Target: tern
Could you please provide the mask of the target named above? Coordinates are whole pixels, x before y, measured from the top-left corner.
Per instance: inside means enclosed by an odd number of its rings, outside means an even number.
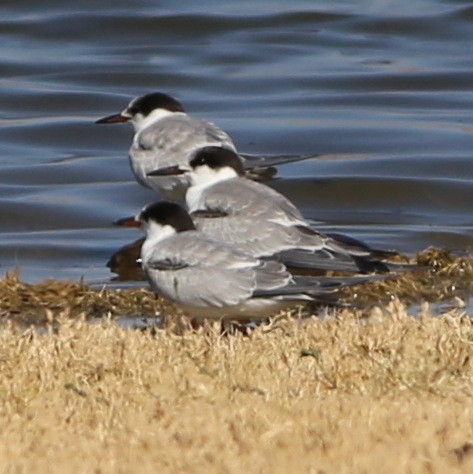
[[[256,257],[277,257],[288,267],[368,273],[375,271],[388,272],[392,269],[402,270],[410,266],[385,262],[381,261],[396,254],[394,252],[372,249],[363,243],[345,236],[324,234],[315,230],[291,201],[275,190],[264,184],[247,179],[241,162],[234,151],[218,147],[205,147],[196,152],[187,165],[176,165],[156,170],[149,175],[188,175],[191,182],[186,194],[187,208],[198,229],[204,234],[216,240],[231,243],[246,253]]]
[[[148,173],[159,168],[174,165],[185,165],[197,150],[206,146],[217,146],[236,152],[236,147],[229,135],[217,126],[205,120],[194,118],[188,115],[180,102],[165,93],[155,92],[134,98],[122,112],[104,117],[96,121],[97,124],[111,124],[129,122],[133,125],[135,134],[129,152],[130,166],[137,181],[142,185],[157,191],[164,197],[171,199],[179,199],[183,197],[188,184],[186,178],[181,176],[158,178],[149,178]],[[257,157],[239,154],[239,157],[250,178],[263,179],[274,176],[276,165],[310,158],[297,156]]]
[[[153,292],[177,304],[188,314],[196,318],[225,319],[262,319],[294,304],[311,302],[332,304],[336,302],[337,290],[343,287],[384,278],[378,275],[341,277],[312,277],[292,275],[282,263],[274,260],[261,259],[245,253],[234,246],[214,240],[197,230],[191,217],[183,207],[175,203],[163,201],[145,206],[134,218],[121,219],[120,225],[142,227],[147,234],[141,250],[142,265]]]

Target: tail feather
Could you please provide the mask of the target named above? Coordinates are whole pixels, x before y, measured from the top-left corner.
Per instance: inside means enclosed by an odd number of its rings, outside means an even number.
[[[302,161],[315,158],[320,155],[316,154],[310,155],[269,155],[264,156],[260,155],[244,154],[240,153],[240,155],[244,161],[244,167],[247,169],[258,167],[263,167],[274,166],[296,162]]]

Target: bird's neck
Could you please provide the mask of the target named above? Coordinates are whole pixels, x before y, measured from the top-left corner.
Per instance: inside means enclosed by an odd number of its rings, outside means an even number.
[[[147,237],[142,246],[141,253],[141,257],[143,262],[148,261],[151,257],[153,253],[155,248],[158,244],[164,240],[176,235],[176,230],[171,226],[168,225],[160,227],[159,229],[147,229]]]
[[[134,127],[135,133],[139,133],[144,129],[166,118],[173,116],[186,115],[184,112],[173,112],[166,109],[156,109],[149,114],[145,117],[141,116],[134,117],[131,121]]]

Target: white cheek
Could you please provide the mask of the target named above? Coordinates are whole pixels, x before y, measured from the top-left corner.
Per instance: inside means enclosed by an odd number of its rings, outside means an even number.
[[[193,185],[205,184],[208,181],[209,177],[209,172],[208,167],[198,167],[191,172],[190,177],[191,181]]]
[[[143,262],[147,262],[148,260],[153,254],[156,246],[158,246],[161,241],[171,237],[176,234],[175,230],[172,226],[168,225],[164,225],[159,224],[154,221],[149,222],[145,222],[143,226],[146,232],[147,237],[142,247],[141,255]]]
[[[144,126],[145,119],[143,115],[144,114],[139,113],[134,115],[133,115],[130,120],[134,128],[135,132],[135,134],[142,130]],[[136,135],[134,139],[137,139]]]
[[[197,175],[200,182],[206,182],[212,179],[212,177],[216,174],[212,172],[211,172],[209,168],[207,167],[202,167],[197,170]]]

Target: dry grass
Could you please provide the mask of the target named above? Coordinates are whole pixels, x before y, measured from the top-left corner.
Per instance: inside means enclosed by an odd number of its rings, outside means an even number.
[[[473,324],[470,316],[458,309],[434,318],[425,304],[418,318],[409,316],[403,303],[397,300],[381,307],[361,310],[336,310],[330,319],[293,320],[282,317],[248,335],[222,335],[218,324],[177,332],[172,325],[159,329],[139,331],[121,329],[109,318],[94,326],[85,320],[96,315],[148,314],[171,309],[145,290],[93,291],[79,283],[51,282],[28,286],[12,275],[0,282],[0,313],[4,320],[0,336],[0,472],[15,473],[45,472],[124,473],[152,472],[285,473],[438,473],[473,472]],[[429,283],[449,290],[438,293],[440,301],[450,296],[452,285],[466,292],[472,280],[471,260],[435,253],[431,272],[363,288],[376,300],[419,291],[421,296],[435,294]],[[46,322],[42,329],[25,329],[24,322]]]
[[[254,331],[250,336],[223,336],[211,326],[179,335],[167,329],[141,332],[121,329],[108,320],[97,326],[65,317],[57,330],[52,328],[41,334],[34,330],[22,331],[10,323],[0,334],[0,472],[213,472],[324,473],[419,472],[434,473],[473,472],[473,372],[473,325],[468,317],[457,312],[431,318],[425,309],[419,320],[408,316],[401,303],[394,303],[384,310],[373,310],[359,323],[359,316],[345,310],[330,320],[280,321]]]

